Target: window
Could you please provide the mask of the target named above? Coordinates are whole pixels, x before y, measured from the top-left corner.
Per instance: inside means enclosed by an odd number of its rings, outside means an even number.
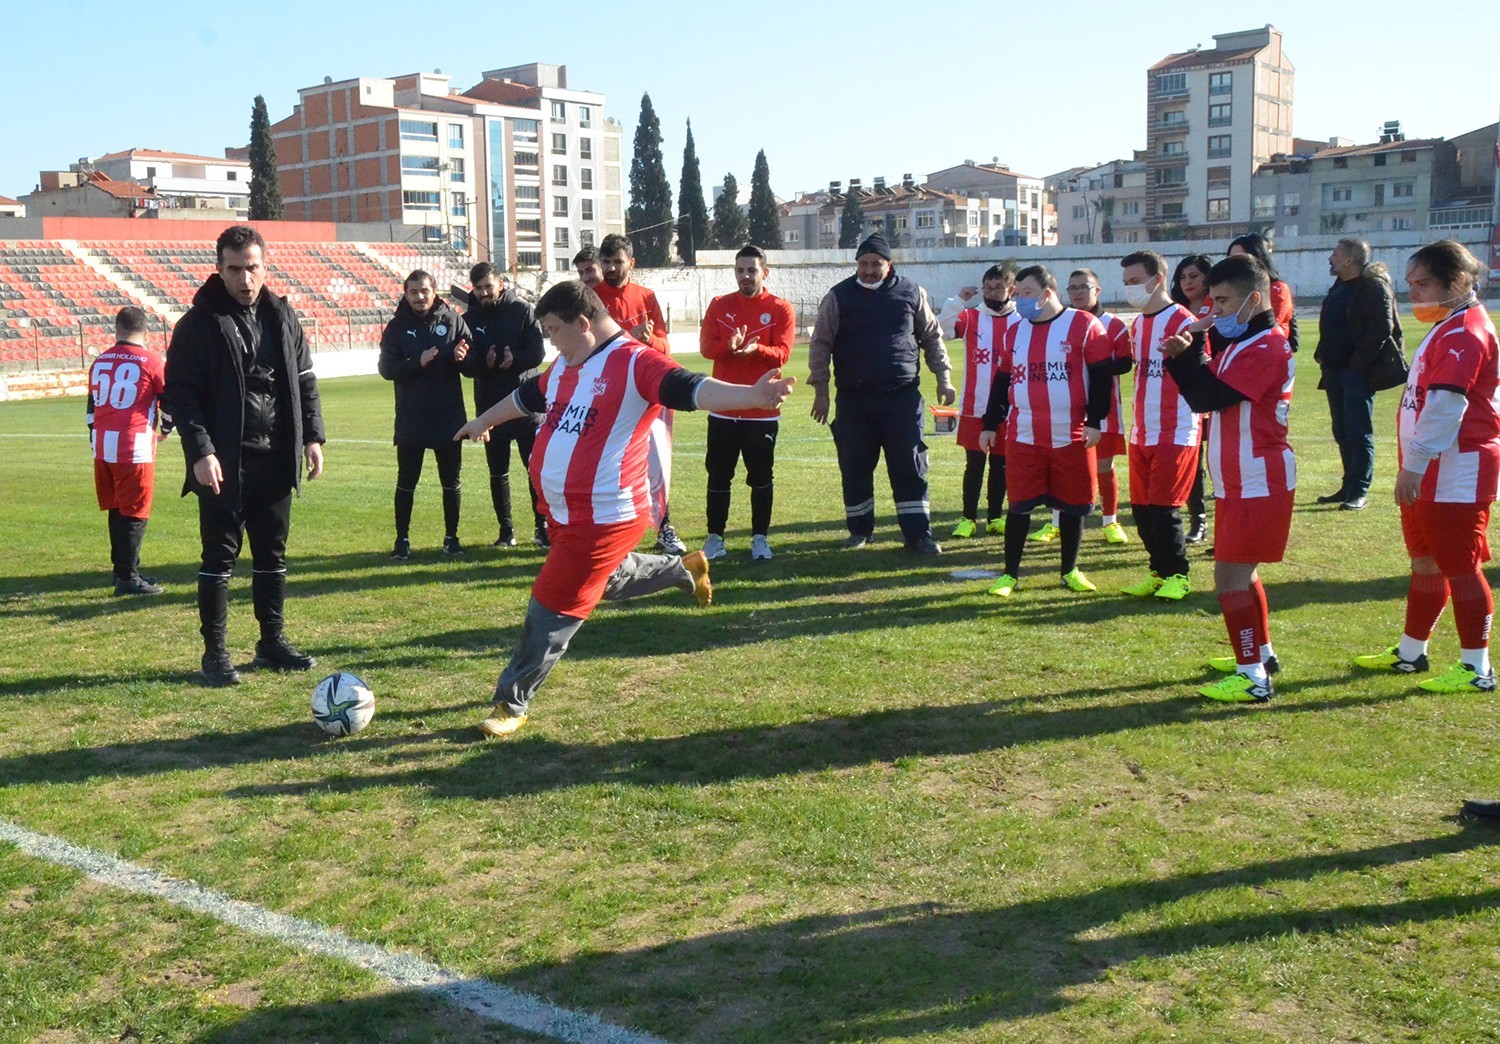
[[[784,245],[795,245],[800,243],[800,230],[796,229],[785,229],[783,232],[783,239]]]
[[[1416,153],[1413,151],[1405,151],[1401,153],[1400,162],[1405,163],[1415,163],[1417,159]]]
[[[456,195],[451,197],[450,214],[453,218],[466,219],[468,215],[466,201],[461,195]]]
[[[570,241],[570,235],[568,227],[558,227],[554,229],[554,246],[560,249],[568,249]]]
[[[448,125],[448,144],[450,148],[457,149],[462,149],[464,146],[464,128],[462,124],[453,123]]]
[[[517,185],[515,189],[515,198],[519,201],[540,201],[540,186],[532,185]]]
[[[237,181],[237,171],[227,171],[227,180],[232,182],[233,181]]]
[[[919,211],[916,215],[916,227],[919,229],[930,229],[935,227],[935,214],[931,211]]]
[[[518,119],[512,122],[513,139],[519,143],[536,144],[539,131],[539,121],[524,119]]]
[[[1272,194],[1254,195],[1252,203],[1252,217],[1257,218],[1263,218],[1274,217],[1276,213],[1276,195]]]
[[[428,192],[422,191],[403,191],[402,195],[404,208],[426,211],[438,211],[440,207],[439,193],[435,191]]]
[[[1231,112],[1232,107],[1229,103],[1210,104],[1208,126],[1228,126],[1232,123]]]
[[[1214,95],[1232,93],[1232,72],[1211,72],[1209,80],[1209,94]]]
[[[401,119],[399,123],[400,138],[403,140],[436,142],[438,138],[436,121],[426,121]]]
[[[566,155],[567,151],[567,137],[565,133],[553,133],[551,136],[551,153],[554,155]]]
[[[517,263],[518,267],[526,267],[537,268],[541,266],[542,262],[542,255],[540,251],[517,251]]]
[[[592,127],[591,107],[581,105],[577,108],[578,122],[580,127]]]
[[[554,164],[552,168],[552,173],[551,184],[555,186],[560,186],[565,187],[568,183],[568,168],[564,165]]]
[[[1384,205],[1386,192],[1385,194],[1386,185],[1382,184],[1378,184],[1373,188],[1375,189],[1374,198],[1374,206],[1379,207]]]
[[[1346,157],[1334,157],[1333,164],[1335,169],[1347,169],[1348,165],[1348,161]]]
[[[439,162],[438,157],[403,155],[401,162],[402,174],[437,177],[439,173]]]
[[[1373,165],[1377,167],[1382,167],[1386,165],[1388,156],[1383,153],[1374,155],[1373,160]]]
[[[1215,135],[1207,138],[1207,154],[1209,158],[1217,158],[1231,156],[1232,140],[1230,135]]]
[[[580,179],[580,188],[584,190],[591,190],[594,188],[593,179],[593,172],[592,168],[582,168],[579,173]]]
[[[466,179],[465,159],[461,158],[453,158],[449,162],[450,181],[456,183],[463,183]]]
[[[527,234],[539,236],[541,232],[541,218],[521,218],[516,221],[517,234]]]
[[[514,155],[514,164],[517,166],[524,166],[535,167],[539,165],[539,154],[535,152],[516,152]]]
[[[555,196],[553,199],[553,204],[552,215],[559,217],[567,217],[569,214],[569,202],[567,197],[563,196]]]
[[[146,178],[153,178],[157,176],[157,168],[154,166],[148,166],[146,169]]]
[[[580,218],[584,221],[590,221],[594,220],[594,201],[591,199],[580,199]]]
[[[1163,128],[1184,128],[1188,125],[1185,110],[1170,110],[1162,113],[1161,124]]]
[[[1182,140],[1162,142],[1161,153],[1164,156],[1184,156],[1186,153],[1186,146]]]
[[[1231,186],[1231,168],[1227,166],[1215,166],[1207,169],[1206,181],[1208,190],[1219,189],[1228,190]]]
[[[1334,187],[1331,192],[1331,200],[1334,202],[1348,202],[1352,200],[1352,187]]]
[[[1182,185],[1186,183],[1186,171],[1184,167],[1158,169],[1156,182],[1159,186]]]
[[[905,215],[900,215],[897,220],[897,228],[900,230],[906,230],[908,227],[908,217]]]
[[[1392,230],[1400,231],[1411,230],[1413,227],[1413,220],[1409,217],[1394,217],[1391,224]]]
[[[1400,182],[1391,184],[1391,196],[1394,198],[1412,198],[1414,194],[1414,183],[1410,182]]]
[[[1181,219],[1184,215],[1184,205],[1181,203],[1163,203],[1160,208],[1160,216],[1164,219]]]
[[[1209,199],[1207,203],[1207,221],[1227,221],[1229,217],[1229,199]]]
[[[1121,214],[1125,217],[1138,217],[1140,213],[1140,205],[1139,201],[1127,201],[1121,204]]]
[[[822,219],[820,226],[820,231],[822,235],[832,235],[834,232],[834,224],[833,219]]]
[[[1086,216],[1086,207],[1083,205],[1074,205],[1072,208],[1072,216],[1074,220],[1083,220]]]
[[[592,139],[585,137],[579,139],[579,154],[580,158],[588,160],[593,158],[592,147]]]
[[[566,120],[566,106],[564,102],[553,100],[550,106],[551,118],[551,122],[556,123],[564,123]]]
[[[1158,95],[1187,94],[1186,73],[1165,73],[1157,75],[1156,88]]]
[[[554,260],[554,270],[560,273],[571,272],[573,268],[570,260],[566,257],[559,257]]]
[[[1282,198],[1283,212],[1285,216],[1297,216],[1300,212],[1300,193],[1285,193]]]
[[[586,247],[595,246],[595,230],[588,228],[579,230],[579,243],[581,247]]]

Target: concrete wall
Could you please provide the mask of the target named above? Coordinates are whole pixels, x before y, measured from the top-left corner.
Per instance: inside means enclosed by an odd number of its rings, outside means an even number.
[[[1040,263],[1051,268],[1061,284],[1073,268],[1088,267],[1098,273],[1106,303],[1122,303],[1119,258],[1134,249],[1157,249],[1173,267],[1182,256],[1214,248],[1213,258],[1221,246],[1202,242],[1073,246],[923,250],[895,249],[896,270],[924,286],[935,308],[965,285],[976,285],[983,271],[992,263],[1010,258],[1023,264]],[[675,329],[697,324],[711,298],[735,291],[732,251],[699,251],[697,267],[636,271],[634,278],[656,292]],[[852,251],[769,251],[768,290],[791,301],[798,310],[799,330],[811,326],[819,300],[835,283],[854,273]],[[1292,288],[1295,297],[1309,304],[1321,299],[1332,281],[1326,262],[1338,236],[1302,236],[1277,246],[1275,260],[1281,276]],[[1407,257],[1420,246],[1438,237],[1416,231],[1368,235],[1375,260],[1385,262],[1396,276],[1397,289],[1401,292]],[[1488,230],[1467,230],[1459,237],[1477,257],[1489,257]]]

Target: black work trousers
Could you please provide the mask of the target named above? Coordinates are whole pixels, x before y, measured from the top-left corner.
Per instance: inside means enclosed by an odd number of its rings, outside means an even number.
[[[931,535],[927,479],[928,455],[923,433],[925,404],[919,388],[914,385],[890,391],[838,390],[835,399],[835,416],[832,425],[841,475],[847,527],[852,535],[872,536],[875,523],[874,472],[883,452],[898,522],[908,545]]]
[[[415,491],[421,476],[427,447],[397,444],[396,448],[398,467],[394,502],[396,534],[398,538],[408,538]],[[460,518],[462,447],[461,443],[453,442],[431,450],[436,460],[441,488],[446,537],[456,537]]]
[[[285,462],[271,454],[246,451],[241,452],[240,509],[226,507],[217,496],[199,494],[200,537],[202,549],[198,595],[201,634],[209,651],[223,648],[227,623],[228,585],[244,540],[248,537],[252,559],[252,597],[263,640],[282,634],[286,575],[286,545],[289,532],[292,489],[286,477]]]
[[[774,498],[774,459],[780,421],[776,419],[738,419],[710,415],[708,419],[705,464],[707,475],[707,533],[723,536],[727,524],[733,480],[739,460],[743,456],[746,472],[746,483],[750,490],[752,534],[764,536],[768,534]]]

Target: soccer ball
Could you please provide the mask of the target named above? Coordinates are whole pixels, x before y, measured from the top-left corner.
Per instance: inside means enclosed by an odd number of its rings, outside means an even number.
[[[324,732],[334,736],[346,736],[359,732],[368,725],[374,715],[375,703],[373,692],[362,679],[348,672],[337,672],[322,679],[314,688],[311,701],[311,708],[314,721]]]

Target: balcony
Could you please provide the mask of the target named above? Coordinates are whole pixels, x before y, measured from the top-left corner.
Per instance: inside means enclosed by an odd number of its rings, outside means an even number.
[[[1220,127],[1231,126],[1233,122],[1232,117],[1209,117],[1206,124],[1210,127]]]

